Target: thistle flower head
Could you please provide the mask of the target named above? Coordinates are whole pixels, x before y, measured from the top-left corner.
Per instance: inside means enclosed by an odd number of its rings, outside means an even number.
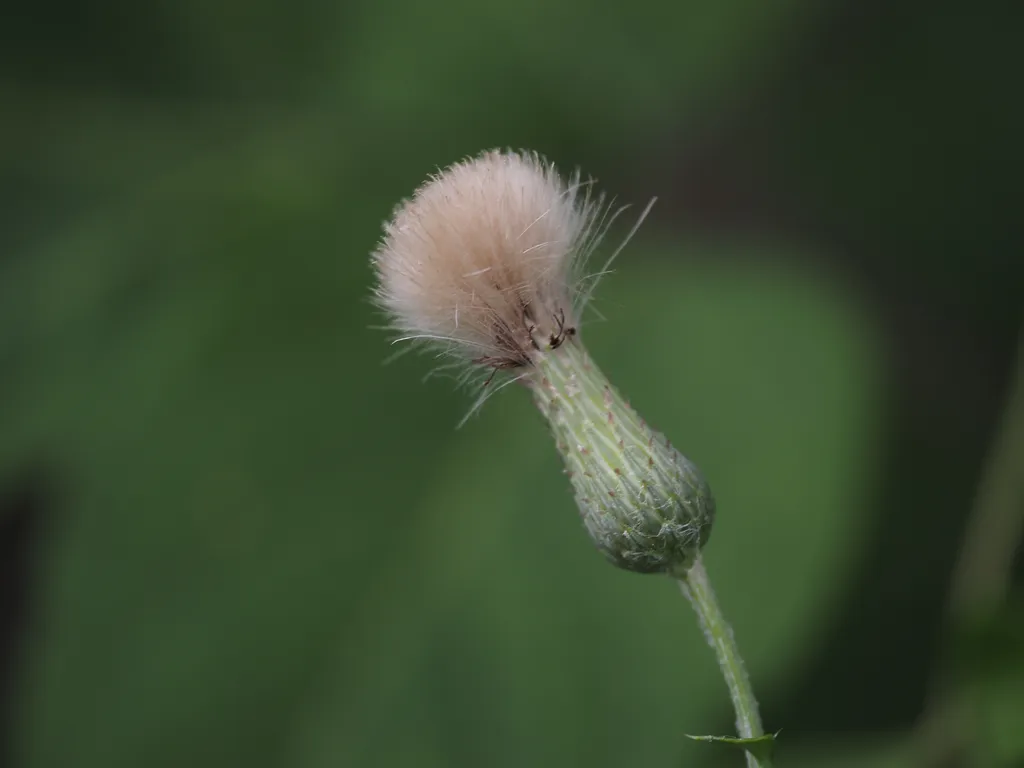
[[[710,491],[699,470],[642,420],[591,361],[578,336],[579,317],[599,275],[585,275],[587,261],[616,216],[577,174],[566,183],[552,166],[532,153],[492,152],[456,164],[428,180],[413,196],[397,207],[372,258],[377,278],[375,296],[402,340],[419,340],[472,365],[467,370],[490,370],[479,405],[494,388],[487,388],[495,371],[515,371],[514,379],[527,385],[554,434],[586,528],[600,551],[617,566],[640,572],[677,572],[688,567],[708,536],[715,508]]]
[[[578,274],[611,217],[601,198],[591,198],[589,183],[581,183],[577,174],[567,184],[552,166],[535,154],[491,152],[457,164],[430,179],[409,199],[398,206],[372,259],[379,279],[376,291],[377,302],[390,316],[394,327],[404,339],[434,342],[444,351],[494,369],[510,369],[528,366],[535,352],[575,334],[585,280]]]

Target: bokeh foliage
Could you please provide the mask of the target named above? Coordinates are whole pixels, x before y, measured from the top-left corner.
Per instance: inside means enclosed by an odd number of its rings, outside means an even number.
[[[727,764],[683,734],[727,730],[730,708],[711,656],[671,581],[613,572],[589,549],[544,426],[521,391],[507,390],[459,432],[453,430],[469,400],[442,381],[419,382],[432,363],[412,355],[382,366],[391,349],[368,302],[368,255],[389,208],[435,167],[489,146],[528,146],[636,190],[635,147],[704,125],[767,82],[824,12],[812,2],[633,3],[596,10],[576,2],[424,5],[405,0],[335,4],[305,0],[297,4],[164,2],[131,8],[98,0],[53,19],[28,9],[7,28],[3,172],[6,197],[0,266],[0,479],[42,466],[53,507],[33,570],[32,609],[15,721],[18,766],[586,766]],[[640,411],[706,471],[721,510],[706,560],[758,687],[773,698],[837,619],[853,574],[873,543],[884,377],[878,324],[819,248],[797,239],[681,233],[671,209],[658,208],[597,293],[603,316],[583,331],[592,352]],[[1013,686],[1000,712],[1022,700]]]

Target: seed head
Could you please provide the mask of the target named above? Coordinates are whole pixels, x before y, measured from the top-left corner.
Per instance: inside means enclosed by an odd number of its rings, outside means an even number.
[[[535,402],[552,429],[586,527],[599,550],[616,565],[637,572],[675,572],[687,569],[708,537],[715,510],[709,487],[697,468],[641,420],[588,357],[579,337],[579,320],[594,285],[623,246],[614,252],[602,271],[586,275],[587,260],[621,210],[612,211],[576,173],[566,183],[552,166],[533,153],[492,151],[456,164],[431,178],[396,209],[372,258],[377,278],[375,297],[401,339],[424,342],[457,359],[465,371],[485,371],[486,378],[477,406],[499,387],[490,386],[494,372],[507,371],[532,390]]]
[[[445,351],[496,370],[526,367],[543,342],[573,334],[577,324],[572,292],[574,263],[585,259],[588,242],[596,241],[599,210],[607,213],[600,199],[592,200],[577,176],[567,185],[553,167],[534,154],[492,152],[454,165],[430,179],[396,209],[372,258],[379,280],[375,295],[380,306],[390,315],[394,328],[407,339],[440,342]]]

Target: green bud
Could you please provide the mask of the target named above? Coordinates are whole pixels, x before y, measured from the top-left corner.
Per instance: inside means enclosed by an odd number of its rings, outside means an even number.
[[[597,548],[616,566],[639,573],[681,573],[690,566],[710,535],[715,506],[708,484],[697,467],[678,452],[664,436],[648,427],[593,363],[576,337],[537,355],[531,385],[536,404],[548,420],[565,465],[585,527]]]

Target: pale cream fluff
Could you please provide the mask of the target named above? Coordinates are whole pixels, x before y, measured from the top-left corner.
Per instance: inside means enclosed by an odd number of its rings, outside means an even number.
[[[401,338],[439,344],[442,350],[495,370],[528,366],[535,352],[558,345],[577,332],[581,310],[595,279],[585,275],[586,260],[615,216],[577,175],[565,181],[553,166],[534,153],[489,151],[476,158],[464,160],[433,176],[396,209],[372,258],[377,275],[376,298]]]

